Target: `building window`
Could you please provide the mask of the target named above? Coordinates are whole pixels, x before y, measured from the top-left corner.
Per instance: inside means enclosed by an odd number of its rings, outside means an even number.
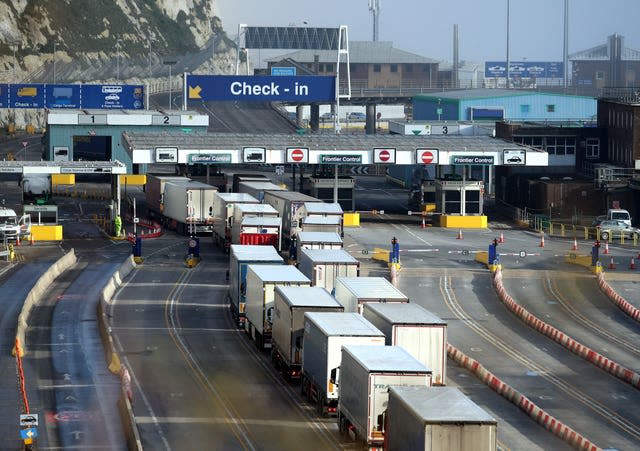
[[[423,67],[423,72],[429,72],[429,68],[430,69],[428,64],[424,64]]]
[[[325,66],[325,72],[333,72],[334,68],[332,63],[326,63]]]
[[[526,104],[521,104],[520,107],[520,112],[523,113],[529,113],[530,111],[530,105]]]
[[[408,73],[412,73],[413,71],[413,65],[411,64],[405,64],[404,67],[404,72]]]
[[[378,73],[381,72],[381,65],[379,64],[373,64],[373,72],[374,72]]]
[[[598,80],[604,80],[605,76],[604,71],[596,71],[595,74],[595,79]]]
[[[398,65],[396,64],[390,64],[390,72],[394,73],[398,72]]]
[[[546,110],[548,113],[552,113],[555,112],[555,105],[553,104],[550,104],[546,105]]]

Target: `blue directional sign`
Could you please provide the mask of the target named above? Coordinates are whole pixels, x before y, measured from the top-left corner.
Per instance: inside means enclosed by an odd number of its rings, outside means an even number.
[[[44,100],[44,84],[11,84],[9,87],[10,108],[44,108],[45,105]]]
[[[81,108],[81,85],[63,84],[47,84],[45,87],[45,103],[47,107],[53,109],[68,108],[77,109]]]
[[[563,62],[546,62],[524,61],[523,62],[511,61],[509,73],[510,77],[533,78],[563,78]],[[490,61],[485,63],[485,78],[502,78],[506,77],[506,61]]]
[[[7,84],[0,84],[0,108],[7,108],[9,104],[9,85]]]
[[[21,439],[25,440],[26,439],[33,439],[37,438],[37,428],[33,427],[35,428],[31,428],[21,429],[20,432]]]
[[[82,85],[81,98],[82,108],[91,109],[143,109],[144,105],[143,98],[143,85],[88,85]]]
[[[194,75],[188,74],[187,78],[188,90],[188,101],[224,101],[228,100],[247,101],[283,101],[306,102],[331,102],[335,100],[335,77],[329,76],[225,76]]]

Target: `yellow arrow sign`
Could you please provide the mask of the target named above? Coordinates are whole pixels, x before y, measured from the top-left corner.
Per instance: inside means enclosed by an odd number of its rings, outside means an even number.
[[[188,97],[190,99],[201,99],[200,93],[202,89],[200,86],[193,87],[189,86],[189,90]]]

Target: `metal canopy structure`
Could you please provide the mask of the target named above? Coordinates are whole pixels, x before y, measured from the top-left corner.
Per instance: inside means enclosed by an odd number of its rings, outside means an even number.
[[[60,161],[56,162],[48,161],[0,161],[0,173],[37,174],[94,174],[98,175],[103,174],[127,174],[127,168],[125,164],[116,160],[114,161]]]
[[[245,28],[245,47],[253,49],[303,49],[326,50],[337,50],[339,47],[339,28],[296,27],[263,27],[249,26]]]
[[[389,159],[389,164],[422,164],[415,159],[418,149],[432,149],[441,156],[440,160],[432,162],[442,165],[450,164],[449,155],[494,155],[494,164],[501,164],[505,149],[519,150],[527,156],[526,166],[548,166],[548,154],[541,150],[507,141],[486,136],[457,136],[357,135],[312,134],[308,135],[280,134],[264,135],[258,134],[212,133],[192,135],[123,132],[122,146],[131,154],[133,163],[163,163],[157,159],[158,149],[175,151],[176,158],[170,162],[177,163],[193,162],[193,155],[225,154],[229,157],[221,163],[243,163],[242,153],[244,149],[259,149],[264,156],[260,163],[279,164],[288,163],[287,150],[294,148],[307,149],[308,163],[315,164],[321,160],[320,156],[328,154],[356,154],[361,156],[359,164],[376,164],[376,150],[386,149],[391,154],[396,154],[395,160]]]

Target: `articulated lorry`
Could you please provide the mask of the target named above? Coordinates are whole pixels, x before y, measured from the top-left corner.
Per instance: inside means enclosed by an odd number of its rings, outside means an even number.
[[[355,313],[319,312],[306,312],[305,317],[302,363],[301,390],[303,396],[315,404],[320,416],[336,415],[339,396],[339,384],[342,353],[341,349],[345,345],[354,344],[378,346],[382,348],[385,344],[385,337],[383,333],[360,315]]]
[[[231,226],[233,221],[234,211],[234,206],[238,204],[259,204],[258,200],[246,193],[231,193],[217,192],[214,196],[214,213],[213,240],[226,250],[231,243]]]
[[[247,270],[246,285],[245,316],[246,314],[245,330],[260,350],[271,348],[271,342],[273,318],[275,289],[278,286],[310,286],[310,280],[292,265],[249,265]]]
[[[231,244],[230,249],[229,290],[230,305],[233,316],[239,327],[244,328],[245,319],[246,285],[247,270],[249,265],[257,265],[261,264],[270,265],[284,265],[284,260],[273,246],[249,245],[237,245]]]
[[[147,207],[150,215],[159,218],[166,227],[175,230],[184,235],[212,234],[213,230],[214,218],[214,196],[217,191],[216,187],[192,180],[185,177],[170,177],[166,178],[149,175],[146,190]]]
[[[367,346],[349,345],[342,348],[342,358],[340,370],[340,394],[338,408],[338,424],[340,432],[353,434],[355,440],[364,444],[366,448],[381,449],[384,443],[385,418],[389,396],[389,386],[420,386],[427,387],[431,385],[431,371],[400,346]]]
[[[433,371],[433,385],[446,385],[446,363],[447,323],[434,314],[417,304],[411,303],[379,303],[375,302],[364,304],[363,316],[384,333],[386,337],[386,345],[392,345],[401,346],[417,359]]]
[[[287,380],[300,378],[302,362],[304,327],[304,315],[308,312],[343,312],[343,307],[323,288],[317,287],[277,286],[275,290],[271,356],[276,368],[280,370]]]
[[[497,421],[484,410],[455,387],[389,386],[388,405],[386,413],[385,442],[385,450],[409,450],[432,451],[448,450],[467,451],[495,451],[497,447]]]

